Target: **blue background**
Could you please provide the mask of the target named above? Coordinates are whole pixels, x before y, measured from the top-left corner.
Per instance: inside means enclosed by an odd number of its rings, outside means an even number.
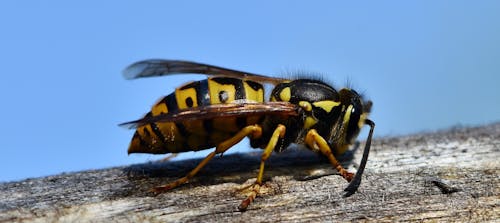
[[[181,2],[151,1],[130,4],[123,1],[83,1],[79,3],[64,1],[1,1],[0,6],[0,100],[1,104],[0,115],[2,126],[0,130],[0,182],[60,173],[136,163],[159,159],[164,156],[144,155],[127,155],[126,150],[133,131],[118,127],[119,123],[141,117],[160,96],[170,93],[177,86],[187,81],[200,79],[204,76],[181,76],[126,81],[120,73],[126,66],[138,60],[153,58],[186,59],[257,73],[285,76],[298,71],[305,70],[322,74],[337,87],[345,86],[347,82],[374,102],[372,118],[377,124],[375,136],[379,137],[442,129],[458,125],[478,125],[500,120],[500,12],[500,1],[371,1],[354,5],[328,1],[303,2],[293,1],[255,1],[245,3],[230,1],[185,1]],[[235,151],[250,151],[247,143],[240,143]],[[205,154],[204,152],[182,154],[178,159]]]

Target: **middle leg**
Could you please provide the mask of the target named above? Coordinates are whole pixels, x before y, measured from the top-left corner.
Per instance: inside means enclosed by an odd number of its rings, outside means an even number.
[[[251,193],[246,199],[242,201],[238,208],[241,211],[245,211],[247,208],[259,193],[262,182],[265,164],[265,161],[268,159],[278,142],[278,140],[284,138],[285,134],[286,128],[285,126],[280,124],[275,130],[269,141],[267,146],[266,146],[262,155],[261,160],[259,172],[255,183],[252,185],[252,189]]]

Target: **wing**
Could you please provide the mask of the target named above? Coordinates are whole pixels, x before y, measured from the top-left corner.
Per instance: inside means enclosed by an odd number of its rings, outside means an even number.
[[[137,62],[129,66],[124,70],[123,74],[126,79],[133,79],[145,77],[152,77],[169,75],[174,74],[184,74],[188,73],[195,74],[201,74],[222,76],[252,80],[258,82],[265,82],[275,84],[285,81],[287,81],[287,79],[269,77],[262,75],[239,71],[211,65],[193,62],[177,60],[170,60],[152,59]]]
[[[218,104],[191,108],[163,114],[155,116],[149,116],[133,121],[120,124],[120,126],[131,129],[156,122],[177,122],[196,119],[197,120],[231,117],[242,117],[252,115],[273,115],[294,116],[298,116],[298,106],[287,102],[266,102],[264,103],[240,103]]]

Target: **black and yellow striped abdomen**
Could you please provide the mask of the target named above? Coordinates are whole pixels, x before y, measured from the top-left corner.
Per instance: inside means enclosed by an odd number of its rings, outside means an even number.
[[[134,135],[128,151],[130,153],[150,153],[159,154],[201,150],[211,148],[231,137],[242,128],[248,125],[255,124],[259,121],[260,117],[248,116],[249,117],[236,118],[188,120],[177,123],[169,122],[157,122],[138,127]],[[214,104],[233,103],[238,100],[242,100],[258,102],[264,102],[264,90],[262,85],[258,83],[234,78],[220,77],[213,77],[205,80],[190,82],[178,88],[172,93],[164,97],[155,104],[146,116],[155,116],[170,112],[189,108]]]

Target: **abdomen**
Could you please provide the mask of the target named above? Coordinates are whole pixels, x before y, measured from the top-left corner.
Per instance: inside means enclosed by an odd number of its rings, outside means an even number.
[[[128,153],[151,153],[156,154],[173,153],[202,150],[214,147],[223,141],[228,139],[242,128],[248,125],[256,124],[260,117],[241,117],[236,118],[188,120],[176,123],[170,122],[158,122],[138,127],[129,146]],[[206,106],[212,104],[231,103],[236,100],[248,100],[258,102],[264,102],[264,90],[261,84],[255,82],[242,80],[233,78],[215,77],[204,80],[187,83],[183,86],[178,88],[171,94],[166,96],[157,102],[146,116],[154,116],[183,109],[188,109],[192,107]]]

